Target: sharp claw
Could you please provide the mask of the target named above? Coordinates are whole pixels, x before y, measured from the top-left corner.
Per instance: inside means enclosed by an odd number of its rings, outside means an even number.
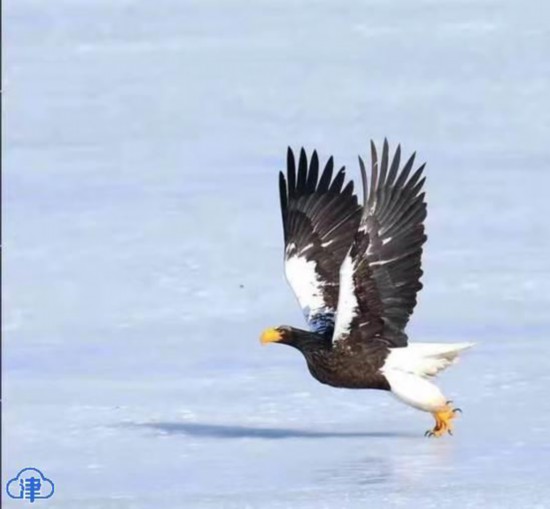
[[[426,437],[440,437],[447,433],[453,437],[452,426],[452,420],[456,413],[462,414],[462,409],[452,407],[452,399],[445,402],[447,406],[442,408],[438,411],[432,413],[435,419],[435,426],[432,430],[428,430],[424,435]]]

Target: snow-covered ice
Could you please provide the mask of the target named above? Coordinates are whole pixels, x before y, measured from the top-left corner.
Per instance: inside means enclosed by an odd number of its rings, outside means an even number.
[[[547,2],[445,0],[334,2],[327,0],[281,1],[11,0],[4,5],[4,89],[3,484],[24,466],[38,467],[57,484],[54,497],[36,504],[63,509],[222,508],[550,508],[550,395],[550,199],[550,34]],[[425,286],[409,331],[414,341],[475,341],[478,345],[440,379],[445,391],[464,411],[453,438],[424,439],[432,417],[406,407],[384,393],[335,390],[314,382],[297,351],[279,346],[261,347],[257,337],[264,327],[286,323],[302,325],[304,319],[284,278],[277,177],[288,144],[332,153],[358,178],[356,154],[368,155],[368,140],[386,137],[428,161],[429,239],[425,254]],[[23,506],[4,497],[5,508]]]

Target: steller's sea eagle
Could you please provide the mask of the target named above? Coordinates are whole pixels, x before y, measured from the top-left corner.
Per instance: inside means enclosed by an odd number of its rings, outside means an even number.
[[[371,172],[368,180],[363,160],[359,157],[363,191],[363,204],[359,205],[351,180],[345,185],[345,168],[341,168],[333,179],[334,163],[331,156],[321,172],[317,152],[312,153],[309,163],[305,150],[301,150],[297,166],[293,151],[288,148],[286,177],[281,171],[279,183],[285,247],[285,274],[305,315],[309,331],[287,326],[266,329],[261,336],[261,343],[277,342],[295,347],[304,355],[310,372],[319,382],[336,387],[355,389],[376,389],[390,391],[400,400],[415,408],[432,413],[436,425],[425,434],[438,437],[447,432],[452,435],[452,421],[457,411],[432,381],[433,377],[457,360],[459,353],[470,347],[471,343],[444,344],[428,343],[409,343],[405,328],[417,302],[417,294],[420,289],[422,247],[426,239],[423,222],[426,216],[423,170],[424,164],[413,172],[415,153],[402,166],[400,145],[391,158],[385,139],[380,160],[371,141]]]

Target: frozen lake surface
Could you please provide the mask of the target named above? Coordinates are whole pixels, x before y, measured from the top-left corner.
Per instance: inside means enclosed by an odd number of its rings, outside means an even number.
[[[40,505],[64,509],[221,508],[541,508],[550,507],[550,397],[550,224],[550,77],[548,4],[541,2],[443,0],[338,2],[322,1],[68,1],[11,0],[5,7],[4,93],[3,484],[25,466],[37,466],[56,483],[56,494]],[[276,184],[288,144],[331,153],[357,178],[356,154],[368,155],[368,140],[386,137],[427,161],[429,216],[423,292],[408,333],[414,341],[475,341],[477,346],[439,382],[465,413],[457,422],[455,437],[424,439],[432,417],[405,407],[385,393],[334,390],[314,382],[298,352],[282,347],[261,348],[257,337],[265,326],[304,323],[282,273],[282,233]],[[5,507],[21,507],[21,502],[4,499]]]

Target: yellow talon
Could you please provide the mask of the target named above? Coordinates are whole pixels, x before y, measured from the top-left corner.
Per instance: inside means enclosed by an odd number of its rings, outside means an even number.
[[[435,419],[435,425],[433,429],[426,432],[425,435],[430,437],[434,436],[436,437],[440,437],[446,433],[452,435],[453,424],[452,421],[456,416],[459,410],[452,407],[448,404],[447,404],[438,411],[432,413]]]

